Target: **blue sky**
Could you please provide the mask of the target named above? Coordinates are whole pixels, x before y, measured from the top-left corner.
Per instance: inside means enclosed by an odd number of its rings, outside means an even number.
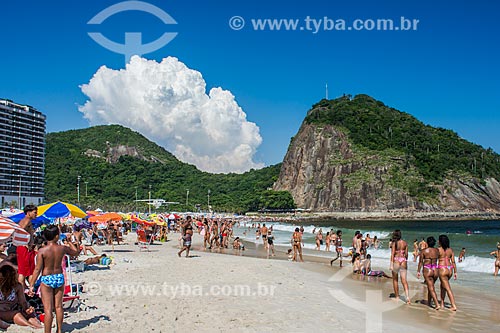
[[[32,105],[47,115],[47,131],[54,132],[90,126],[77,107],[88,100],[79,87],[87,83],[102,65],[116,70],[124,67],[124,56],[105,49],[90,38],[88,32],[100,32],[111,40],[122,44],[125,31],[140,31],[146,43],[155,40],[166,31],[177,32],[176,38],[164,47],[142,57],[159,61],[168,56],[176,57],[187,66],[202,73],[208,89],[219,86],[233,94],[249,120],[259,126],[262,142],[253,159],[266,165],[282,161],[291,137],[296,134],[307,111],[325,95],[325,83],[328,82],[330,99],[343,94],[368,94],[388,105],[411,114],[427,124],[451,129],[468,140],[500,152],[500,140],[497,133],[500,122],[500,54],[498,16],[500,5],[495,1],[373,1],[321,1],[315,0],[286,3],[279,1],[224,1],[154,0],[146,2],[157,6],[172,16],[179,24],[166,26],[159,20],[146,13],[134,11],[124,12],[109,18],[99,26],[90,26],[86,23],[103,9],[120,1],[100,0],[29,1],[2,2],[2,19],[0,23],[1,59],[0,97]],[[303,19],[308,16],[315,19],[328,18],[345,20],[391,18],[398,22],[401,16],[419,20],[418,31],[319,31],[315,34],[310,31],[254,31],[251,26],[251,19]],[[241,16],[247,24],[240,31],[231,30],[228,23],[232,16]]]

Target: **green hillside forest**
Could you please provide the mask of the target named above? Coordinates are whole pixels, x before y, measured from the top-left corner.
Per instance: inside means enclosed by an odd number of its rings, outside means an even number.
[[[100,209],[120,211],[147,211],[148,205],[142,202],[136,203],[136,199],[148,199],[150,190],[152,199],[158,198],[180,203],[168,206],[168,210],[185,211],[207,210],[209,203],[214,211],[235,212],[239,213],[264,209],[287,209],[295,207],[292,197],[288,192],[270,190],[279,174],[281,163],[258,170],[251,170],[243,174],[212,174],[198,170],[195,166],[180,162],[173,155],[136,132],[118,125],[108,125],[48,134],[46,138],[46,201],[50,202],[60,200],[77,203],[79,182],[80,206],[85,209]],[[115,161],[109,162],[110,148],[119,146],[134,147],[140,156],[121,156]],[[163,212],[166,208],[163,205],[159,210]]]
[[[406,167],[414,166],[419,171],[421,181],[410,188],[409,194],[418,198],[426,198],[434,196],[435,189],[433,185],[440,184],[450,175],[462,177],[469,179],[473,177],[479,179],[484,182],[485,178],[491,177],[500,180],[500,155],[494,152],[491,148],[485,149],[480,146],[467,141],[451,130],[426,125],[411,115],[387,106],[367,95],[358,95],[352,98],[349,94],[334,100],[323,100],[313,106],[305,119],[305,123],[321,125],[329,124],[341,129],[347,133],[351,142],[359,149],[382,154],[389,152],[391,156],[402,156],[405,162]]]

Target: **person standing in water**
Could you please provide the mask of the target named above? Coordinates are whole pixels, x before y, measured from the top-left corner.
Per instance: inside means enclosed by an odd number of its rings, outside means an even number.
[[[413,261],[416,262],[417,260],[417,259],[419,252],[418,239],[415,239],[414,243],[413,244]]]
[[[427,238],[428,247],[421,252],[417,271],[417,278],[420,279],[421,273],[422,268],[423,270],[423,275],[428,288],[428,305],[431,306],[431,298],[434,302],[436,311],[440,309],[440,304],[438,300],[437,295],[435,291],[435,282],[438,277],[438,263],[439,253],[438,249],[434,248],[436,242],[435,238],[431,236]]]
[[[466,249],[464,248],[463,247],[459,254],[458,261],[460,264],[465,258]]]
[[[270,253],[270,251],[272,256],[275,256],[274,241],[274,237],[272,234],[272,233],[271,229],[268,229],[267,240],[267,258],[269,258]]]
[[[292,242],[293,252],[293,261],[298,261],[297,255],[298,253],[301,262],[303,262],[302,251],[302,235],[299,230],[301,229],[295,227],[295,231],[292,235],[291,244]]]
[[[496,257],[495,264],[494,263],[495,267],[494,276],[498,276],[498,272],[500,268],[500,242],[498,243],[497,244],[497,248],[496,250],[491,252],[490,255],[492,255]]]
[[[441,307],[444,308],[444,302],[447,293],[450,300],[451,306],[450,310],[454,311],[458,310],[457,309],[454,296],[449,282],[449,280],[453,274],[455,281],[457,278],[457,270],[453,250],[450,246],[449,238],[445,235],[439,235],[439,259],[438,263],[439,273],[439,278],[441,282]]]
[[[342,231],[340,230],[338,230],[336,234],[336,240],[335,245],[336,249],[335,250],[337,254],[336,258],[330,261],[330,265],[333,265],[333,262],[337,260],[338,259],[340,259],[340,267],[342,267],[342,257],[343,253],[342,242]]]
[[[408,290],[407,275],[408,247],[407,242],[401,239],[402,235],[400,230],[395,230],[393,233],[391,248],[391,258],[390,269],[392,272],[394,293],[397,300],[399,297],[399,286],[398,282],[399,274],[401,274],[401,282],[403,286],[405,292],[406,298],[406,303],[410,305],[409,288]]]

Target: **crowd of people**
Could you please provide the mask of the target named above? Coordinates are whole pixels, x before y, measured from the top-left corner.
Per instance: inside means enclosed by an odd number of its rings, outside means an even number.
[[[104,228],[96,225],[84,227],[82,226],[58,224],[43,225],[35,230],[32,222],[37,216],[37,207],[33,205],[24,206],[24,216],[19,222],[19,226],[29,233],[30,237],[28,244],[19,246],[0,244],[0,328],[5,329],[11,324],[15,324],[38,329],[45,328],[45,332],[51,332],[54,312],[56,316],[57,332],[61,332],[63,317],[63,304],[64,288],[67,282],[65,266],[66,266],[65,255],[75,260],[81,255],[93,255],[82,262],[87,265],[101,264],[105,254],[98,255],[94,247],[95,244],[112,244],[114,240],[119,243],[122,233],[127,232],[126,225],[109,222]],[[40,298],[43,305],[43,325],[37,317],[33,307],[28,305],[27,299],[36,298]]]
[[[73,258],[90,253],[93,257],[85,259],[85,265],[99,264],[106,255],[99,255],[94,245],[99,244],[120,244],[124,235],[130,231],[131,224],[110,222],[103,226],[94,225],[86,226],[49,225],[35,230],[31,222],[36,217],[37,207],[29,205],[24,208],[25,217],[18,224],[30,234],[30,243],[24,246],[6,248],[6,244],[0,244],[0,328],[6,328],[12,323],[33,328],[45,328],[46,332],[50,332],[54,311],[59,332],[61,328],[63,315],[61,304],[65,280],[62,259],[66,254]],[[404,291],[404,301],[409,304],[410,298],[407,277],[409,254],[409,247],[400,230],[394,230],[389,243],[390,251],[390,274],[380,270],[372,270],[372,257],[369,251],[383,246],[376,236],[364,235],[359,231],[355,232],[351,242],[345,240],[342,230],[330,230],[324,234],[322,228],[312,230],[314,236],[315,250],[323,250],[335,253],[329,264],[332,265],[338,261],[342,268],[345,261],[351,261],[353,273],[365,276],[392,278],[395,299],[400,299],[400,282]],[[457,311],[455,298],[450,285],[450,279],[457,279],[457,269],[454,252],[446,235],[440,235],[437,241],[433,236],[413,241],[413,261],[418,262],[417,277],[423,277],[428,291],[427,304],[438,310],[445,307],[445,298],[449,299],[449,310]],[[239,227],[239,222],[231,219],[188,216],[167,225],[142,226],[148,238],[163,241],[167,239],[170,232],[178,232],[179,248],[178,256],[190,256],[194,233],[197,232],[203,239],[202,250],[232,249],[238,252],[245,250],[245,246],[240,237],[235,237],[233,231],[235,225]],[[268,258],[275,256],[273,225],[254,223],[243,231],[244,237],[255,228],[255,238],[258,243],[262,242]],[[296,227],[291,235],[290,242],[291,248],[286,252],[290,261],[303,261],[304,227]],[[38,287],[46,314],[41,324],[26,299],[35,295]],[[496,257],[494,274],[497,275],[500,268],[500,242],[496,250],[489,253]],[[464,260],[466,251],[462,248],[458,257],[459,262]],[[435,285],[440,280],[440,298]]]
[[[351,261],[353,273],[367,276],[392,278],[394,293],[390,296],[396,299],[400,299],[399,283],[404,289],[404,301],[410,305],[410,298],[407,277],[409,254],[408,243],[402,239],[402,234],[400,230],[394,230],[388,246],[391,251],[389,268],[391,272],[387,273],[381,270],[371,270],[371,255],[367,252],[371,249],[377,249],[381,247],[381,243],[375,235],[372,239],[369,234],[363,235],[360,231],[356,231],[351,243],[345,248],[342,230],[331,230],[324,234],[321,228],[313,230],[316,251],[317,250],[334,251],[334,257],[330,262],[330,266],[338,260],[341,268],[346,260]],[[424,277],[428,292],[427,304],[437,310],[445,308],[445,300],[449,298],[449,309],[453,311],[457,310],[455,298],[450,283],[450,279],[457,279],[457,269],[454,252],[450,245],[449,237],[443,234],[439,236],[437,241],[434,237],[423,238],[418,242],[417,238],[413,243],[413,261],[418,262],[417,277]],[[303,261],[302,250],[304,246],[304,227],[296,227],[292,234],[290,242],[292,247],[287,253],[290,261]],[[251,228],[255,228],[256,239],[262,238],[263,242],[266,246],[270,235],[272,235],[272,225],[267,227],[265,223],[261,226],[254,223]],[[500,242],[495,250],[489,254],[495,257],[495,277],[500,269]],[[466,249],[462,248],[458,256],[458,262],[465,260]],[[436,291],[435,284],[439,279],[440,285],[439,299]]]

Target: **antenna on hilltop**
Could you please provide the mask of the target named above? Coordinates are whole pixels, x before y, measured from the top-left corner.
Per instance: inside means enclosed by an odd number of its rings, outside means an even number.
[[[326,91],[326,95],[325,99],[328,100],[328,85],[327,82],[325,87]]]

